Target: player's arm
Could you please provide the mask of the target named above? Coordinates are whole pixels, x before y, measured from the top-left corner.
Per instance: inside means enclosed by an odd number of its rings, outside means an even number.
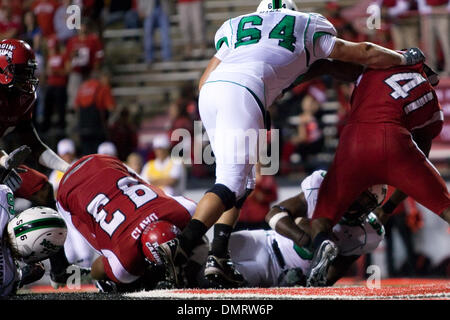
[[[346,82],[355,82],[358,78],[363,72],[365,67],[363,65],[349,62],[345,62],[337,60],[322,59],[317,61],[313,64],[305,75],[305,79],[302,81],[307,81],[311,80],[316,77],[324,75],[329,75],[338,80]]]
[[[306,218],[307,214],[307,204],[303,192],[295,196],[285,200],[274,206],[271,209],[265,216],[265,220],[274,231],[290,239],[299,246],[306,246],[310,240],[310,234],[309,219]]]
[[[328,271],[327,278],[327,286],[331,286],[333,285],[341,278],[345,275],[351,266],[359,257],[358,255],[346,256],[338,255],[331,265]]]
[[[361,65],[353,63],[336,60],[326,59],[320,59],[313,63],[306,73],[300,76],[293,82],[291,86],[282,91],[284,92],[288,91],[294,87],[300,84],[314,79],[321,76],[328,75],[338,80],[345,82],[355,82],[362,73],[365,67]]]
[[[14,131],[18,133],[20,137],[22,142],[30,147],[32,151],[32,154],[38,162],[42,165],[51,169],[58,170],[64,172],[69,168],[70,164],[69,164],[61,158],[45,144],[42,141],[38,135],[30,119],[19,123],[16,127]]]
[[[364,65],[370,68],[377,69],[385,69],[396,66],[403,65],[412,65],[426,60],[423,54],[418,48],[412,48],[402,54],[397,52],[369,42],[362,42],[358,43],[347,41],[342,39],[336,38],[333,50],[329,56],[329,58],[340,60],[346,62],[350,62]]]
[[[199,91],[199,93],[203,85],[204,84],[211,73],[213,71],[214,71],[221,62],[222,61],[215,56],[213,57],[212,57],[208,64],[208,65],[201,77],[199,81],[199,88],[198,86]]]

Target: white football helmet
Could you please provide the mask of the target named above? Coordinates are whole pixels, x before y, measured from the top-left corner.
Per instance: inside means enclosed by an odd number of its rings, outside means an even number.
[[[258,6],[257,8],[257,12],[272,10],[277,9],[287,9],[291,10],[298,11],[298,9],[294,1],[292,0],[262,0]]]
[[[22,212],[9,221],[7,228],[8,233],[12,246],[19,254],[24,263],[32,263],[44,260],[56,253],[64,244],[67,234],[67,228],[65,223],[57,211],[46,207],[33,207]]]

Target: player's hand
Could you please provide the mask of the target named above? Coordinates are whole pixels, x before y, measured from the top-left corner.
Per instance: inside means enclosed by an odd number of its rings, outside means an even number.
[[[414,65],[418,63],[426,61],[425,60],[425,56],[423,52],[418,48],[410,48],[405,52],[403,53],[404,61],[405,62],[404,65]]]
[[[21,165],[31,153],[31,148],[25,145],[22,145],[14,150],[7,156],[6,157],[4,164],[5,168],[9,170],[10,169],[14,169]]]
[[[423,66],[423,69],[425,73],[427,76],[428,80],[432,86],[437,86],[439,83],[439,77],[437,73],[427,65],[425,63]]]

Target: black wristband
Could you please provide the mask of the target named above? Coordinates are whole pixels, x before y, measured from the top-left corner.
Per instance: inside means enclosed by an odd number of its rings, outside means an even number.
[[[292,215],[291,211],[286,208],[286,207],[279,205],[275,205],[271,207],[273,208],[271,209],[276,208],[277,208],[281,210],[282,211],[287,212],[291,217]]]
[[[395,209],[397,206],[390,198],[382,207],[383,212],[387,214],[391,214]]]

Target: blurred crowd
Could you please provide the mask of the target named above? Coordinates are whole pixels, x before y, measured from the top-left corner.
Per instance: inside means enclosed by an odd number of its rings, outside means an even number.
[[[143,51],[141,61],[146,66],[159,61],[208,59],[207,50],[212,40],[206,38],[208,23],[205,18],[204,0],[0,0],[0,38],[20,38],[29,43],[37,55],[40,82],[33,120],[41,137],[67,161],[72,162],[84,155],[94,153],[115,155],[143,177],[173,195],[184,194],[188,181],[212,177],[214,173],[212,166],[204,164],[186,164],[179,158],[171,156],[171,150],[177,144],[169,138],[176,129],[183,129],[190,133],[189,145],[201,144],[201,148],[207,147],[205,141],[194,134],[194,121],[200,120],[197,105],[197,83],[188,83],[180,89],[179,97],[167,105],[164,130],[154,135],[151,142],[143,147],[139,142],[141,115],[132,113],[126,105],[121,105],[114,96],[111,81],[112,72],[106,66],[104,31],[117,23],[124,29],[143,29],[143,36],[135,39],[142,42]],[[320,12],[332,22],[341,38],[352,41],[369,41],[397,50],[419,46],[426,54],[429,65],[444,76],[450,76],[450,0],[365,0],[354,2],[353,6],[343,7],[336,1],[324,1]],[[272,119],[272,127],[280,130],[280,176],[308,174],[317,169],[326,169],[331,160],[341,130],[346,120],[353,84],[337,82],[327,76],[313,81],[296,86],[269,108]],[[256,188],[242,210],[238,228],[268,228],[262,218],[278,196],[278,186],[273,176],[262,176],[258,173]],[[400,215],[389,228],[399,227],[407,249],[409,268],[416,262],[411,243],[411,232],[420,227],[420,218],[414,208],[407,204],[408,210],[414,213],[414,218],[405,219]],[[182,32],[183,51],[175,52],[171,39],[171,18],[174,13],[178,15],[177,26]],[[377,28],[368,28],[367,6],[377,3],[382,18]],[[56,188],[62,172],[48,173]],[[154,46],[157,31],[160,45]],[[179,156],[192,158],[195,147],[191,149],[192,154]]]

